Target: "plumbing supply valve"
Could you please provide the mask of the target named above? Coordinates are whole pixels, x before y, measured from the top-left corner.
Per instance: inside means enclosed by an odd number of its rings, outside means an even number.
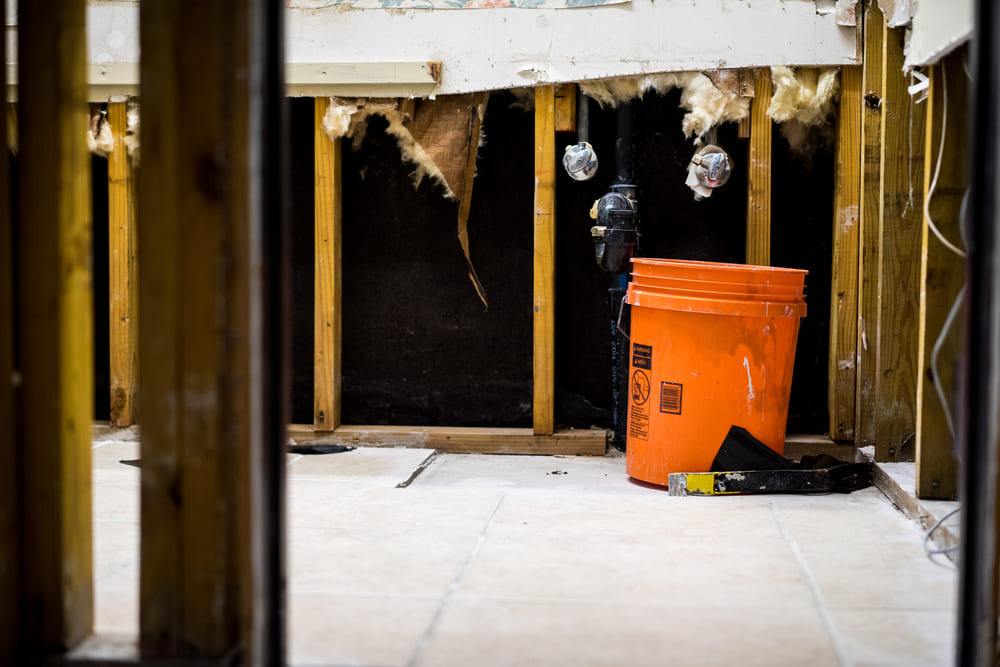
[[[590,180],[596,173],[599,165],[596,152],[591,144],[585,141],[581,141],[576,144],[571,144],[566,147],[562,162],[564,168],[570,177],[578,181]]]
[[[611,190],[596,201],[591,211],[591,217],[595,219],[597,224],[590,229],[595,248],[595,259],[602,270],[611,273],[621,273],[627,270],[629,262],[634,253],[638,238],[638,207],[636,197],[637,187],[633,185],[617,184],[611,186]]]

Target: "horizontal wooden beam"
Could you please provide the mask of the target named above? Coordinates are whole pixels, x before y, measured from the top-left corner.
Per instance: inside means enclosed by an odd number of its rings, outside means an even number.
[[[349,96],[353,97],[424,96],[435,93],[442,81],[442,62],[411,62],[302,63],[287,63],[285,69],[286,94],[293,97]],[[88,97],[90,101],[97,102],[140,95],[139,63],[91,63],[87,67]],[[17,101],[17,63],[7,63],[7,101]]]
[[[546,436],[535,436],[530,428],[393,426],[340,426],[333,432],[317,432],[312,424],[298,424],[288,426],[288,436],[298,444],[343,444],[370,447],[394,447],[433,448],[443,452],[494,454],[575,455],[601,456],[606,453],[605,444],[611,432],[599,429],[575,430],[562,430]],[[788,434],[785,440],[785,455],[796,460],[805,454],[816,455],[826,453],[845,461],[854,461],[855,452],[853,445],[837,443],[826,435]],[[106,423],[95,423],[92,430],[94,439],[115,440],[138,442],[141,438],[140,427],[116,428]]]
[[[340,444],[374,447],[398,447],[431,448],[442,452],[461,453],[557,455],[580,455],[601,456],[605,455],[608,432],[600,429],[559,431],[546,435],[535,435],[531,428],[443,427],[402,426],[341,426],[331,433],[316,433],[311,425],[294,425],[289,427],[288,434],[297,444],[317,443]]]

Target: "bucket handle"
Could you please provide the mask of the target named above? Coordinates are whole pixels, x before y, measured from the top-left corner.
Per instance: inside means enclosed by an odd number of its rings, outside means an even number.
[[[627,295],[623,297],[620,303],[619,312],[616,326],[619,333],[623,335],[627,340],[631,340],[629,334],[622,329],[621,324],[621,320],[623,312],[623,308],[627,301]]]

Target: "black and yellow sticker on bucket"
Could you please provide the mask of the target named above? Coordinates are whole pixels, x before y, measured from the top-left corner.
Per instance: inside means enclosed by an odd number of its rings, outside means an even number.
[[[629,436],[643,440],[648,440],[650,415],[649,410],[649,402],[651,391],[651,381],[647,370],[651,368],[652,347],[633,343],[633,371],[630,378],[630,386],[629,390],[631,403],[629,426]]]
[[[632,366],[638,369],[652,370],[652,346],[637,343],[633,343],[632,362]]]

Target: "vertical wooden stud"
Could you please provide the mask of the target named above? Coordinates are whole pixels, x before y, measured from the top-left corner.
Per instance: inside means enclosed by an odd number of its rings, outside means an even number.
[[[576,84],[569,83],[556,85],[554,95],[554,126],[556,132],[576,132],[576,114],[577,92]]]
[[[746,241],[746,263],[756,265],[770,265],[771,203],[771,164],[772,120],[766,113],[771,101],[772,85],[769,69],[759,70],[755,84],[755,95],[751,102],[750,121],[751,125],[750,136],[748,176],[748,195]]]
[[[841,69],[841,97],[838,117],[835,162],[833,252],[832,259],[829,366],[829,396],[830,435],[835,441],[852,441],[854,437],[856,381],[857,329],[858,238],[859,228],[861,150],[862,74],[860,66],[846,66]]]
[[[136,421],[138,377],[138,272],[136,251],[137,235],[135,220],[135,176],[123,140],[126,133],[127,115],[125,102],[110,102],[108,106],[108,118],[114,139],[114,147],[108,158],[109,250],[110,414],[111,425],[127,427]]]
[[[341,424],[342,350],[342,280],[341,276],[342,240],[341,140],[330,140],[323,128],[323,118],[330,104],[329,98],[315,98],[314,175],[315,200],[314,357],[314,427],[316,431],[333,431]]]
[[[555,179],[556,158],[555,153],[554,88],[549,85],[535,88],[535,139],[534,240],[534,269],[533,328],[534,332],[533,363],[533,432],[538,435],[550,434],[554,431],[555,358]]]
[[[956,302],[965,282],[965,259],[944,245],[930,230],[931,221],[948,242],[965,251],[959,226],[962,200],[969,183],[966,114],[967,79],[963,67],[963,52],[951,53],[930,71],[930,85],[927,101],[923,188],[930,220],[925,216],[922,233],[919,352],[917,376],[916,445],[916,491],[921,498],[954,499],[957,491],[956,446],[946,414],[956,423],[958,409],[954,389],[959,361],[964,351],[963,318],[956,314],[938,352],[936,368],[933,363],[935,347]],[[938,388],[945,397],[945,404],[940,403]]]
[[[280,535],[272,535],[264,545],[259,514],[269,511],[268,496],[260,491],[266,480],[265,461],[281,468],[283,440],[264,426],[274,418],[278,400],[268,400],[268,385],[285,381],[266,372],[262,359],[274,357],[275,343],[264,333],[274,314],[266,308],[268,285],[282,277],[268,275],[264,258],[269,225],[266,188],[276,185],[261,178],[266,163],[263,136],[278,128],[263,125],[259,62],[254,59],[262,43],[249,33],[260,5],[243,0],[220,4],[184,0],[174,3],[141,3],[139,16],[142,24],[143,166],[139,173],[139,254],[144,273],[139,292],[145,318],[139,335],[143,410],[143,438],[140,609],[140,648],[146,658],[220,658],[233,655],[240,645],[252,655],[257,644],[251,631],[262,592],[259,587],[270,562],[262,555],[280,549]],[[258,637],[272,629],[258,627]]]
[[[21,377],[18,451],[21,492],[21,563],[31,563],[21,571],[21,640],[27,651],[64,649],[77,644],[91,632],[93,620],[91,469],[91,426],[93,418],[92,282],[91,269],[91,171],[85,136],[87,126],[85,1],[73,0],[59,3],[19,2],[19,100],[20,126],[17,284],[18,368]]]
[[[18,466],[14,401],[14,301],[13,227],[11,219],[9,181],[8,122],[3,122],[0,126],[0,664],[12,664],[20,632],[18,584],[19,579],[18,556],[19,535],[18,500]],[[6,91],[6,66],[0,72],[0,90]],[[6,53],[6,30],[0,34],[0,53]]]
[[[875,416],[876,338],[878,306],[877,294],[879,259],[879,226],[880,212],[879,199],[881,176],[881,119],[883,104],[883,15],[876,2],[865,2],[863,18],[864,60],[862,72],[863,101],[862,106],[861,188],[860,201],[858,267],[858,315],[857,330],[855,443],[860,446],[874,445],[875,440]]]
[[[880,209],[879,228],[878,316],[875,388],[876,418],[876,459],[884,461],[913,459],[916,423],[915,408],[919,317],[920,265],[922,227],[924,129],[925,105],[916,103],[907,91],[908,78],[903,75],[903,31],[886,28],[883,37],[883,90]]]

